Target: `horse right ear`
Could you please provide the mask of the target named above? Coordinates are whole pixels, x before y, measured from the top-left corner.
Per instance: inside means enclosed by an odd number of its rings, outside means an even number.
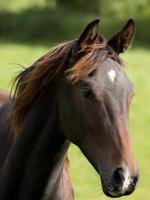
[[[81,50],[83,50],[89,46],[93,44],[94,44],[98,34],[98,29],[99,19],[97,19],[88,24],[78,40],[77,44]]]
[[[120,31],[115,35],[108,41],[108,45],[112,47],[118,54],[121,53],[125,52],[131,45],[134,38],[135,32],[135,23],[133,19],[129,19],[127,23],[122,29],[121,31]]]

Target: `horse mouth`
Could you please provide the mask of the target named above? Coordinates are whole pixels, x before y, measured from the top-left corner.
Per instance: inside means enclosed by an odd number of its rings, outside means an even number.
[[[105,182],[101,180],[102,186],[103,191],[106,196],[113,198],[118,198],[124,196],[126,196],[132,194],[135,190],[136,186],[134,184],[130,184],[128,188],[129,189],[123,190],[122,191],[121,187],[118,188],[113,186],[109,184],[107,185],[103,183]]]
[[[127,191],[123,192],[119,190],[116,189],[112,190],[104,188],[103,187],[103,191],[106,196],[113,198],[119,198],[120,197],[129,195],[133,193],[135,191],[133,190],[135,189],[131,188]]]
[[[122,194],[118,192],[119,193],[111,191],[108,192],[104,191],[104,194],[109,197],[112,198],[118,198],[124,196],[130,195],[133,191],[131,192],[126,192]]]

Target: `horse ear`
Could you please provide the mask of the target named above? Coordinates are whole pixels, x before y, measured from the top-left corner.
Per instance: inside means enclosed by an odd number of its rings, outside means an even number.
[[[135,32],[135,23],[133,19],[129,19],[127,23],[120,32],[119,32],[115,35],[108,41],[108,45],[110,45],[118,54],[121,53],[125,52],[131,45],[134,38]]]
[[[93,21],[87,25],[83,32],[78,40],[77,45],[78,45],[80,49],[84,49],[88,47],[88,46],[93,44],[95,41],[97,37],[98,33],[98,29],[99,19],[97,19]]]

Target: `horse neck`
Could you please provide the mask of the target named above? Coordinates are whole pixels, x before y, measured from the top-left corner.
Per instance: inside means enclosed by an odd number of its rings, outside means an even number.
[[[56,183],[60,187],[61,176],[63,172],[63,168],[66,156],[66,153],[70,144],[65,138],[59,122],[57,111],[57,107],[53,88],[51,88],[51,91],[47,91],[47,93],[39,102],[34,104],[30,109],[25,119],[22,127],[19,134],[16,139],[14,143],[4,164],[1,175],[0,180],[0,199],[3,200],[9,199],[16,200],[39,200],[43,198],[43,193],[45,197],[45,188],[50,184],[50,192],[48,193],[48,197],[53,196],[54,192],[56,193],[57,191],[55,187],[52,183]],[[51,98],[48,94],[52,93]],[[56,199],[54,198],[50,198],[51,200]],[[55,171],[57,167],[58,172]],[[60,200],[65,198],[62,197]],[[51,105],[49,107],[46,105]]]
[[[66,155],[66,147],[68,150],[68,145],[70,145],[70,141],[66,141],[61,149],[61,151],[57,154],[53,170],[50,177],[43,196],[42,200],[63,200],[73,200],[74,198],[74,196],[71,181],[69,175],[69,163],[68,159]]]

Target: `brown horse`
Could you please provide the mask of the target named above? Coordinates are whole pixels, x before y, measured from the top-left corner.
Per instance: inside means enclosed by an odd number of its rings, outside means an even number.
[[[2,164],[0,172],[0,200],[49,200],[68,200],[68,198],[63,177],[67,151],[71,141],[78,146],[100,176],[103,190],[106,195],[112,197],[118,197],[131,194],[135,189],[138,179],[138,170],[131,145],[128,126],[128,121],[129,105],[134,94],[133,85],[124,72],[123,65],[118,55],[127,50],[133,39],[135,31],[135,23],[131,18],[120,32],[119,32],[108,41],[98,34],[98,26],[99,20],[95,20],[89,24],[79,38],[63,44],[57,47],[51,52],[46,54],[31,66],[19,74],[16,79],[16,89],[13,101],[1,108],[0,113],[0,124],[1,130],[0,137],[4,139],[0,141],[0,160]],[[6,141],[9,142],[5,151]],[[11,139],[12,131],[15,136]]]

